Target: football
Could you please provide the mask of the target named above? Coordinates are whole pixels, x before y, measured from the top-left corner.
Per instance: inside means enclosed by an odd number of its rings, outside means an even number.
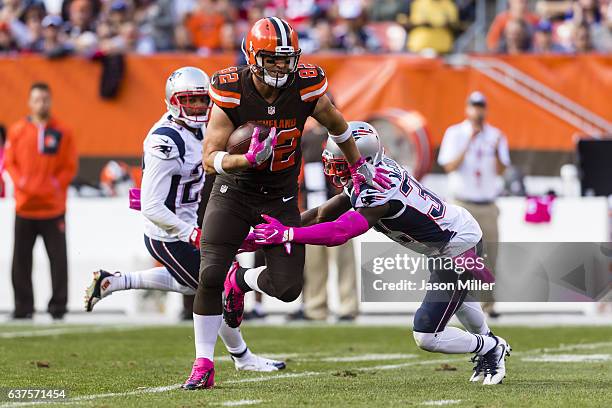
[[[267,137],[270,131],[270,128],[264,125],[253,122],[247,122],[247,123],[235,129],[228,139],[226,147],[226,151],[231,154],[247,154],[250,144],[251,137],[256,126],[260,129],[259,140],[262,141]]]

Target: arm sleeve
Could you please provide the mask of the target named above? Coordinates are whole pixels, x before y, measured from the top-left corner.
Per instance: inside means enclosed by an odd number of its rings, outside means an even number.
[[[355,211],[349,211],[341,215],[336,221],[321,223],[306,227],[292,228],[293,234],[292,242],[315,245],[336,246],[344,244],[349,240],[368,231],[370,227],[365,217]]]
[[[171,186],[172,176],[175,175],[180,168],[180,164],[178,158],[165,160],[147,153],[145,153],[145,158],[146,168],[143,174],[141,189],[141,212],[147,219],[162,229],[172,234],[176,234],[181,241],[189,242],[189,236],[194,227],[181,220],[171,211],[165,206],[165,201],[168,196]]]

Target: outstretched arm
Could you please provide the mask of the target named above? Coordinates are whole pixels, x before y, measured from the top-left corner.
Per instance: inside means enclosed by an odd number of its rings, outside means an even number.
[[[291,242],[306,244],[332,246],[342,245],[349,240],[366,232],[382,217],[388,212],[389,204],[384,204],[377,207],[361,208],[356,211],[347,211],[334,221],[322,223],[304,227],[289,227],[285,226],[275,219],[266,215],[261,215],[268,223],[257,225],[254,230],[257,243],[267,245],[276,245]]]

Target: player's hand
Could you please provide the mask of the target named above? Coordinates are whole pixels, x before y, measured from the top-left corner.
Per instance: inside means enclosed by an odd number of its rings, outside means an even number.
[[[365,161],[366,160],[362,157],[353,165],[349,165],[349,169],[356,194],[359,194],[361,188],[361,184],[367,184],[373,187],[378,191],[383,192],[391,187],[391,180],[385,175],[389,173],[388,169],[378,168],[371,164]]]
[[[132,209],[139,211],[141,210],[141,190],[137,188],[130,188],[129,191],[129,208]]]
[[[256,243],[256,238],[254,233],[250,232],[245,239],[242,244],[238,251],[238,253],[249,252],[253,252],[258,250],[262,248],[262,245]]]
[[[200,249],[200,247],[201,229],[197,227],[195,227],[192,231],[189,236],[189,242],[190,244],[198,249]]]
[[[293,228],[285,226],[281,222],[274,218],[262,213],[262,217],[266,222],[257,225],[254,229],[253,233],[255,236],[255,243],[263,245],[277,245],[284,244],[287,254],[291,254],[291,245],[290,243],[293,237]]]
[[[270,157],[277,142],[277,132],[275,127],[271,128],[270,132],[264,141],[259,141],[260,128],[255,126],[252,136],[248,152],[244,156],[252,167],[258,166],[264,162]]]

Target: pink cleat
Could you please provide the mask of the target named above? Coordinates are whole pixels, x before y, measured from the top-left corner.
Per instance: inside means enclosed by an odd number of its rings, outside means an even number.
[[[225,295],[225,300],[223,310],[223,317],[225,321],[230,328],[235,328],[239,327],[242,321],[244,312],[244,296],[245,294],[238,285],[236,280],[236,276],[239,266],[238,262],[234,261],[228,273],[224,283]]]
[[[197,358],[194,362],[191,374],[187,381],[182,386],[182,388],[187,390],[204,389],[209,389],[214,387],[214,362],[206,358]]]

